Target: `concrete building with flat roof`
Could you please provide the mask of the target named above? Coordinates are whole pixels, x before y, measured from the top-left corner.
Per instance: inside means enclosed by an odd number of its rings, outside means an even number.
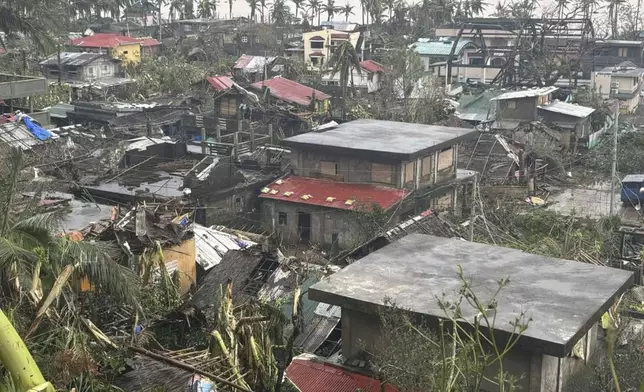
[[[530,254],[518,250],[493,246],[451,238],[442,238],[419,234],[412,234],[365,257],[311,287],[308,296],[314,300],[342,307],[342,351],[344,357],[350,359],[364,354],[363,347],[377,347],[381,331],[379,311],[386,308],[385,299],[399,307],[410,311],[432,325],[445,316],[437,300],[456,301],[463,284],[458,275],[458,265],[462,268],[474,291],[481,301],[488,301],[497,289],[499,280],[509,276],[509,282],[496,297],[494,333],[501,342],[513,333],[512,322],[523,313],[531,320],[528,327],[504,361],[504,369],[517,376],[524,375],[520,382],[521,390],[527,392],[559,392],[574,373],[582,368],[596,348],[598,323],[602,315],[633,282],[633,274],[627,271]],[[462,305],[462,318],[472,322],[478,311]],[[499,390],[491,385],[483,387],[489,391]]]
[[[365,119],[352,121],[299,135],[282,140],[282,144],[291,148],[290,175],[269,184],[260,195],[262,214],[267,229],[277,232],[285,242],[317,244],[330,249],[346,249],[359,246],[374,235],[356,220],[356,212],[367,212],[376,210],[390,214],[387,224],[395,225],[399,220],[431,208],[436,210],[453,209],[462,198],[467,183],[472,183],[474,172],[457,170],[458,146],[461,141],[476,138],[479,132],[473,129]]]

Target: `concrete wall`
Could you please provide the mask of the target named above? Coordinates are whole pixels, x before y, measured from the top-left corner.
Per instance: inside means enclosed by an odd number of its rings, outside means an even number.
[[[46,78],[0,74],[0,100],[22,98],[45,93],[47,90],[47,83]]]
[[[330,29],[324,29],[322,30],[307,32],[303,34],[304,52],[304,62],[310,67],[312,67],[310,54],[314,52],[320,52],[324,54],[324,56],[321,60],[321,64],[314,68],[319,68],[325,65],[332,56],[332,42],[341,42],[345,39],[332,39],[331,34],[337,34],[341,35],[347,33]],[[314,37],[319,36],[324,39],[323,48],[311,48],[310,38]],[[354,47],[356,46],[360,33],[358,32],[349,33],[349,40]]]
[[[310,177],[320,177],[319,173],[321,172],[320,162],[336,162],[338,174],[334,177],[330,177],[341,181],[353,183],[369,183],[373,182],[371,173],[372,163],[392,164],[391,182],[389,186],[401,188],[401,162],[381,160],[378,160],[376,155],[373,160],[369,160],[343,155],[327,154],[313,150],[304,150],[293,147],[291,150],[291,168],[295,175]]]
[[[98,59],[93,62],[82,67],[82,80],[92,80],[107,77],[113,77],[117,75],[119,71],[119,67],[117,63],[106,58],[101,58],[103,59]]]
[[[311,217],[311,234],[310,243],[317,245],[325,249],[345,249],[357,246],[364,240],[364,231],[352,216],[355,212],[280,201],[263,199],[261,203],[261,213],[265,228],[270,231],[275,231],[280,239],[285,243],[295,244],[300,243],[300,238],[298,224],[298,217],[300,213],[308,213]],[[286,214],[286,224],[280,224],[280,213]],[[338,236],[334,244],[334,235]]]
[[[374,153],[374,158],[370,159],[357,158],[352,156],[322,153],[314,150],[304,150],[293,147],[291,151],[291,168],[294,175],[312,177],[323,177],[351,183],[369,183],[384,184],[375,179],[372,174],[373,164],[388,164],[392,166],[391,177],[391,183],[385,184],[397,188],[422,189],[454,178],[456,171],[456,165],[458,153],[458,146],[452,146],[449,150],[436,152],[425,157],[416,159],[412,161],[390,161],[379,159],[377,153]],[[337,175],[322,175],[321,162],[334,162],[337,166]],[[431,163],[431,176],[424,176],[423,163]],[[413,172],[404,171],[408,164],[413,165]],[[412,179],[411,184],[407,176]]]
[[[563,392],[566,380],[581,371],[596,348],[597,340],[597,324],[587,334],[580,339],[581,354],[583,358],[570,355],[563,358],[559,358],[523,349],[517,345],[503,358],[503,371],[520,378],[518,384],[519,390],[525,392]],[[377,315],[369,314],[356,309],[342,308],[342,351],[345,358],[366,358],[365,349],[372,352],[377,349],[381,341],[382,328],[380,319]],[[497,376],[499,370],[498,366],[493,365],[486,369],[485,375],[490,379],[494,380]],[[499,390],[498,386],[491,382],[486,381],[481,385],[483,390],[494,392]]]
[[[609,97],[610,93],[611,75],[603,73],[596,72],[591,73],[591,84],[594,89],[599,93],[601,93],[602,97],[605,99]]]

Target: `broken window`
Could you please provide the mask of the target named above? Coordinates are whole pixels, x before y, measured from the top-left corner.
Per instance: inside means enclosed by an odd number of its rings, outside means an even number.
[[[287,213],[285,212],[279,212],[278,215],[278,224],[281,225],[287,225]]]
[[[421,180],[424,181],[428,181],[430,180],[433,173],[433,163],[434,157],[435,156],[431,155],[430,156],[424,157],[421,162]]]
[[[376,182],[390,184],[392,183],[392,165],[388,164],[372,163],[371,166],[371,181]]]
[[[409,162],[404,165],[404,186],[407,187],[413,187],[414,183],[414,162]]]
[[[438,160],[437,170],[439,171],[448,170],[452,168],[453,164],[453,149],[450,147],[444,149],[439,153]]]
[[[323,175],[334,176],[338,174],[338,168],[337,163],[333,162],[324,161],[320,161],[320,173]]]
[[[479,57],[473,57],[469,59],[471,65],[483,65],[484,63],[483,58]]]

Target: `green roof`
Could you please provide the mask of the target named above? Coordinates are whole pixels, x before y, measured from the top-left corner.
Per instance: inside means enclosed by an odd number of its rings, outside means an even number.
[[[457,117],[458,117],[464,120],[477,121],[483,121],[493,119],[495,115],[496,102],[491,100],[504,92],[502,91],[489,89],[478,95],[463,95],[459,100],[459,106],[457,109]]]
[[[410,45],[419,55],[434,56],[449,56],[453,45],[455,41],[449,40],[439,40],[431,41],[421,38],[417,42]],[[471,44],[471,40],[460,39],[457,44],[454,54],[457,56],[466,45]]]

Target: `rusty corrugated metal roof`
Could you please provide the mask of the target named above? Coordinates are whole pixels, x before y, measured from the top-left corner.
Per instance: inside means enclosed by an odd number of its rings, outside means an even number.
[[[406,190],[371,184],[349,183],[331,180],[296,176],[287,176],[272,183],[262,190],[260,197],[274,200],[348,210],[352,210],[359,206],[369,208],[374,203],[386,210],[400,202],[408,195]]]
[[[378,380],[329,364],[316,362],[306,359],[295,358],[286,370],[287,377],[303,392],[354,392],[358,390],[365,392],[381,392],[381,384]],[[390,385],[385,385],[384,392],[398,392],[398,390]]]
[[[258,82],[252,84],[251,87],[260,91],[264,86],[269,88],[271,96],[286,102],[304,106],[308,106],[311,102],[313,94],[317,100],[323,100],[330,99],[331,96],[320,91],[285,78],[278,76],[274,77],[274,78]]]

